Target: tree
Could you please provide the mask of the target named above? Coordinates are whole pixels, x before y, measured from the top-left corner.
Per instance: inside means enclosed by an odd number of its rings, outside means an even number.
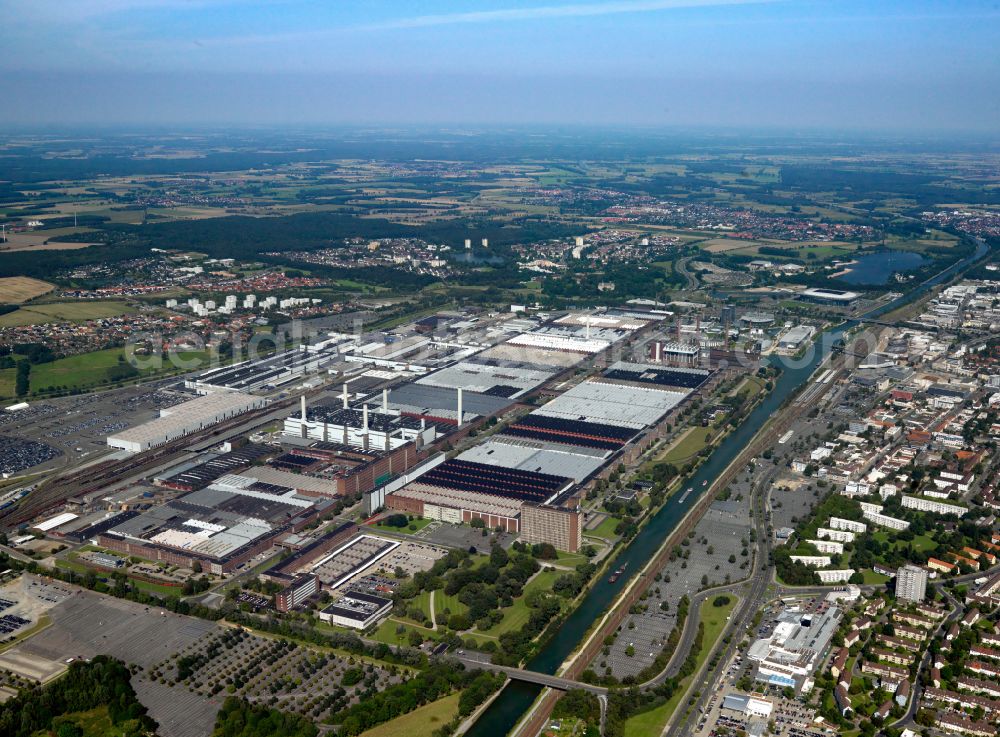
[[[29,378],[31,366],[28,360],[22,359],[17,362],[15,384],[15,394],[20,397],[27,395],[29,390]]]

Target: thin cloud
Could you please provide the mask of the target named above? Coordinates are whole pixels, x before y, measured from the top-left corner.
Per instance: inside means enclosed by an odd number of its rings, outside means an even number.
[[[490,10],[416,16],[360,26],[364,30],[381,30],[419,28],[448,25],[471,24],[602,16],[651,12],[675,9],[770,3],[778,0],[618,0],[613,2],[587,3]]]

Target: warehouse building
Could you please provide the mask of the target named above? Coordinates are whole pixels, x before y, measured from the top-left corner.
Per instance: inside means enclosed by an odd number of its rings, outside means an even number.
[[[458,425],[459,389],[461,389],[462,424],[484,417],[499,415],[514,405],[517,401],[503,393],[510,392],[509,388],[498,394],[489,394],[460,387],[433,386],[414,382],[395,387],[388,392],[388,405],[389,409],[414,420],[448,426]]]
[[[649,386],[636,386],[597,380],[588,380],[578,384],[533,412],[531,416],[542,416],[574,421],[584,417],[588,422],[622,428],[631,428],[638,431],[653,425],[664,415],[688,396],[689,391],[662,389]]]
[[[590,477],[604,466],[610,454],[609,450],[550,441],[529,437],[515,430],[514,434],[499,433],[457,456],[461,460],[568,477],[579,483]]]
[[[359,529],[355,523],[347,522],[331,530],[320,537],[300,546],[294,546],[292,554],[275,563],[261,574],[262,579],[284,585],[288,585],[299,573],[310,571],[315,563],[333,550],[340,547],[358,533]],[[284,547],[284,537],[276,542]]]
[[[346,584],[358,574],[388,555],[400,546],[399,542],[371,535],[361,534],[352,538],[310,566],[309,572],[316,575],[324,588],[334,590]]]
[[[461,388],[465,391],[487,395],[512,399],[521,396],[551,379],[555,371],[515,364],[511,365],[499,365],[477,362],[474,355],[470,360],[460,362],[418,379],[415,384],[455,390]]]
[[[207,488],[189,493],[130,518],[101,533],[98,537],[98,545],[123,553],[193,569],[197,565],[207,572],[223,576],[272,546],[277,538],[287,532],[298,532],[326,513],[333,502],[303,497],[290,488],[258,483],[256,479],[238,475],[226,475]]]
[[[391,509],[429,518],[455,523],[467,523],[479,518],[489,527],[499,527],[509,532],[519,532],[519,517],[522,503],[531,502],[542,504],[550,503],[573,487],[573,479],[566,477],[457,459],[452,459],[439,464],[423,474],[414,482],[386,497],[386,506]]]
[[[199,397],[168,408],[161,409],[158,418],[107,437],[108,446],[134,453],[142,452],[212,426],[223,421],[266,405],[266,399],[238,392],[222,392]]]
[[[327,345],[315,351],[305,346],[293,350],[281,351],[273,355],[257,360],[250,360],[222,367],[213,368],[185,381],[185,387],[201,394],[235,391],[249,392],[262,389],[271,389],[298,379],[307,374],[319,372],[338,357],[336,346]]]
[[[361,630],[365,630],[381,621],[390,611],[392,607],[392,600],[368,593],[352,591],[324,609],[319,614],[320,620],[329,624]]]
[[[163,474],[153,478],[154,485],[181,491],[193,491],[204,488],[222,476],[248,468],[256,461],[272,453],[273,449],[260,445],[251,444],[223,454],[206,453],[199,456],[207,459],[201,462],[189,462],[173,467]]]
[[[808,326],[797,326],[790,329],[781,336],[778,341],[778,347],[783,350],[788,351],[797,351],[811,339],[815,333],[815,327]]]

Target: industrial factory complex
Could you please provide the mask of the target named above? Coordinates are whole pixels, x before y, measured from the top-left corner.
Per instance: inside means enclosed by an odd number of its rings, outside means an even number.
[[[586,546],[582,496],[660,439],[693,394],[710,387],[715,375],[694,346],[652,343],[622,360],[623,343],[656,329],[665,315],[644,310],[594,310],[552,315],[501,314],[489,320],[449,313],[437,316],[433,333],[408,325],[393,332],[350,336],[334,333],[286,352],[189,375],[178,386],[178,399],[159,409],[154,418],[106,436],[111,454],[123,460],[159,453],[172,458],[136,485],[84,495],[35,527],[47,536],[100,547],[89,559],[91,564],[121,570],[136,564],[153,583],[177,569],[230,577],[253,569],[260,580],[278,588],[271,606],[282,612],[297,609],[326,592],[334,597],[318,614],[321,620],[340,627],[367,629],[391,610],[394,581],[384,571],[411,574],[430,569],[452,546],[466,549],[479,532],[574,554]],[[436,524],[442,531],[434,540],[392,534],[385,520]]]

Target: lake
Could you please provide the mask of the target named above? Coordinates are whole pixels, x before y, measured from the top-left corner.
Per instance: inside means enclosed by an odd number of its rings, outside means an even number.
[[[923,256],[917,253],[892,249],[858,256],[855,259],[856,263],[849,266],[850,270],[837,279],[850,284],[865,285],[884,285],[890,281],[894,273],[911,271],[924,265],[928,261]]]

